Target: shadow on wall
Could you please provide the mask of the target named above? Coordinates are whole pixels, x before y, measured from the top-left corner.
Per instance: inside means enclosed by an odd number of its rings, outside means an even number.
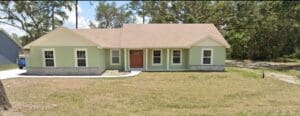
[[[3,85],[1,79],[0,82],[0,111],[3,110],[7,110],[12,107],[11,104],[10,104],[6,94],[5,89]]]

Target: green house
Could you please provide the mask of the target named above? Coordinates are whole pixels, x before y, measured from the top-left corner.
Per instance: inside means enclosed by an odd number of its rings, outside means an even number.
[[[74,74],[100,74],[106,70],[118,70],[129,71],[133,70],[150,71],[224,71],[225,67],[225,60],[226,48],[231,47],[213,24],[125,24],[122,28],[114,29],[70,29],[62,27],[58,28],[27,45],[24,48],[26,52],[27,62],[27,74],[59,74],[63,75]]]

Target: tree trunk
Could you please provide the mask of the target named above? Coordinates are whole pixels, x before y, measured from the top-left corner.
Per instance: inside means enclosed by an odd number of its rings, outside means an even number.
[[[76,14],[76,30],[78,27],[78,0],[76,0],[75,6]]]
[[[54,14],[55,14],[54,11],[54,4],[52,4],[52,10],[51,8],[52,14],[51,13],[52,23],[52,29],[53,31],[55,27],[55,23]]]

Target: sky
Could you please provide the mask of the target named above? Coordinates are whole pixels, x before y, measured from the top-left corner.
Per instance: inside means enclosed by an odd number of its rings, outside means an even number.
[[[93,23],[97,24],[97,22],[95,20],[96,11],[95,11],[98,4],[98,2],[96,1],[79,1],[78,4],[78,28],[89,28],[89,21],[93,22]],[[75,28],[75,9],[74,7],[72,11],[70,11],[66,10],[66,14],[70,17],[64,22],[63,26],[69,28]],[[0,24],[0,28],[4,29],[6,31],[10,34],[15,33],[19,36],[20,36],[27,34],[23,31],[17,28],[15,28],[11,26],[3,24]],[[129,2],[130,1],[115,1],[116,5],[119,6],[123,5]],[[135,23],[141,23],[141,18],[139,17],[137,17],[137,22]]]

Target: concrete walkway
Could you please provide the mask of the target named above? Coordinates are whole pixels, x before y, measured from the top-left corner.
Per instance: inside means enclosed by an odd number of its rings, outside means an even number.
[[[52,75],[47,76],[41,75],[20,75],[27,72],[26,71],[26,70],[15,69],[12,69],[8,70],[0,71],[0,79],[18,78],[116,78],[129,77],[138,75],[141,71],[131,71],[130,73],[122,75],[91,75],[75,76],[62,76],[56,75],[58,76]]]
[[[274,78],[285,82],[294,84],[299,85],[300,85],[300,83],[299,78],[298,80],[296,76],[293,76],[280,73],[271,72],[269,71],[265,71],[265,75],[268,77]],[[239,69],[252,72],[256,73],[260,75],[261,75],[261,72],[254,71],[254,69],[247,68],[243,67],[239,67]]]
[[[298,81],[296,76],[293,76],[282,74],[270,72],[266,73],[266,75],[271,77],[274,78],[284,81],[290,83],[300,85],[300,83]]]

